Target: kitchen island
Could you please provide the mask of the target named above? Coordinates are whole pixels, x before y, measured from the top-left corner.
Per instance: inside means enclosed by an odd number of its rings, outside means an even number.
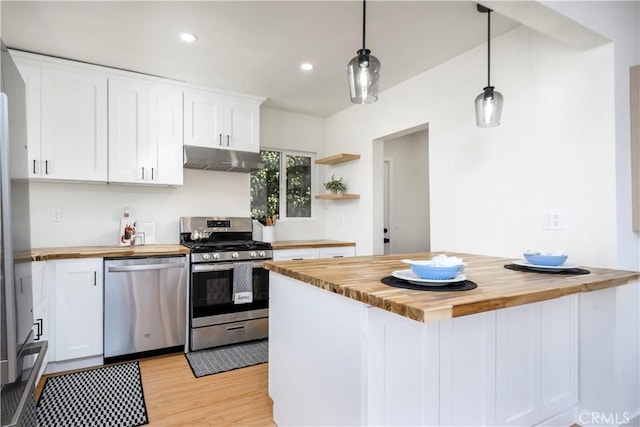
[[[429,259],[436,254],[412,254],[264,263],[270,274],[270,342],[269,391],[274,403],[274,421],[279,425],[536,425],[570,425],[586,412],[612,411],[606,397],[628,389],[637,393],[637,379],[620,380],[620,375],[629,370],[617,353],[638,354],[637,335],[628,341],[616,329],[626,314],[616,308],[616,292],[623,288],[637,290],[640,273],[588,267],[590,274],[568,275],[513,271],[504,268],[512,259],[453,253],[469,264],[464,274],[479,287],[469,291],[441,292],[401,289],[382,284],[380,280],[395,270],[407,269],[402,258]],[[637,415],[638,408],[618,414],[620,421]],[[628,313],[631,321],[637,320],[637,303],[634,313]]]

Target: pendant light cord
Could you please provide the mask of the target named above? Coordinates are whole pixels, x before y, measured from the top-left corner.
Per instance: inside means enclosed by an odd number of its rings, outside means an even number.
[[[363,23],[362,42],[362,49],[365,50],[365,41],[366,21],[366,0],[363,0]]]
[[[491,24],[490,18],[491,10],[488,10],[487,14],[488,18],[488,28],[487,32],[488,36],[487,35],[488,43],[488,59],[487,63],[488,67],[488,74],[487,72],[488,80],[487,87],[490,87],[490,64],[491,60],[490,51],[490,38],[491,30],[490,32]]]

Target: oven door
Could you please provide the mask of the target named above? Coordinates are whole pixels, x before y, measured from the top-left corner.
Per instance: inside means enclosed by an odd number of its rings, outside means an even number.
[[[233,297],[234,263],[209,263],[192,265],[191,298],[191,314],[192,326],[204,326],[202,320],[214,316],[218,316],[264,309],[268,309],[268,284],[269,280],[268,271],[263,268],[263,262],[253,262],[252,273],[252,287],[253,299],[252,303],[234,304]]]

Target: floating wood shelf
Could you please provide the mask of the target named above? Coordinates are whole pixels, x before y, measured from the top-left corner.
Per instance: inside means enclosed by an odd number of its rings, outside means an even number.
[[[318,159],[314,162],[317,164],[336,164],[354,160],[360,159],[360,155],[356,154],[341,153],[335,155],[324,158]]]
[[[315,198],[318,199],[329,199],[333,200],[338,199],[359,199],[361,195],[357,194],[338,193],[336,194],[330,194],[316,195]]]

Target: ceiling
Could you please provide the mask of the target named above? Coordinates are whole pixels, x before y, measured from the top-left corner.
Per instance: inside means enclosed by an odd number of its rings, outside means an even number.
[[[266,97],[265,107],[325,117],[350,106],[345,66],[362,44],[362,2],[358,1],[94,1],[1,1],[1,36],[6,45],[13,48],[151,74],[221,89]],[[487,33],[486,15],[476,12],[476,3],[463,1],[369,1],[367,5],[367,33],[366,46],[382,62],[380,92],[391,87],[485,42]],[[494,12],[492,18],[492,38],[513,28],[519,24]],[[191,32],[199,38],[194,44],[186,44],[178,39],[179,32]],[[316,68],[304,73],[299,67],[302,62],[312,62]],[[485,83],[478,81],[478,91]]]

